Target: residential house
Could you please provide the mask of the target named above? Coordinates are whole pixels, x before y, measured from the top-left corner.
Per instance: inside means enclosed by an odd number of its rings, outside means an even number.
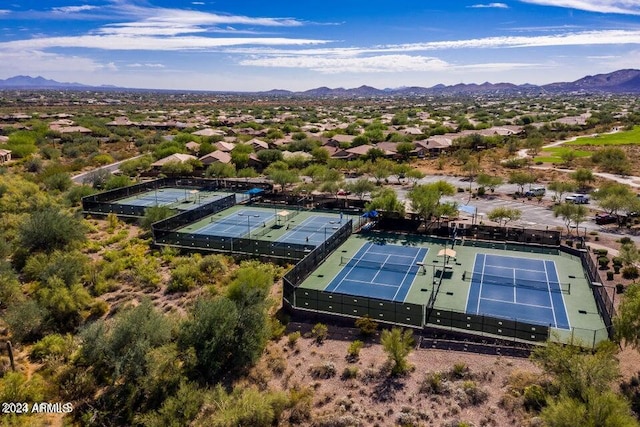
[[[231,142],[221,141],[214,143],[213,145],[217,150],[225,152],[230,152],[235,148],[235,144]]]
[[[200,144],[194,141],[190,141],[186,143],[185,146],[190,152],[194,153],[198,153],[200,149]]]
[[[226,134],[226,132],[222,130],[209,128],[205,128],[195,132],[192,132],[193,135],[209,137],[214,136],[220,136],[224,137]]]
[[[342,144],[351,144],[356,136],[350,135],[336,134],[328,140],[328,142],[324,145],[332,145],[330,146],[338,147]]]
[[[3,164],[8,162],[11,161],[11,151],[9,150],[4,149],[0,149],[0,164]]]
[[[176,153],[161,159],[151,164],[151,168],[152,167],[157,169],[160,168],[167,163],[176,162],[184,163],[188,161],[198,159],[195,156],[187,154]]]
[[[136,126],[139,124],[136,122],[132,122],[129,118],[125,116],[121,116],[114,119],[113,121],[106,123],[106,126],[127,127],[132,126]]]
[[[203,165],[207,166],[213,163],[220,163],[229,164],[231,161],[231,156],[229,153],[217,150],[207,154],[199,158]]]
[[[269,147],[268,143],[259,139],[255,138],[252,139],[246,142],[246,144],[251,145],[256,152],[262,150],[269,149]]]

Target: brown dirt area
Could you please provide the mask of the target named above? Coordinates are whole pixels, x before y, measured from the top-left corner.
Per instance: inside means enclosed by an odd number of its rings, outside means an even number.
[[[250,381],[260,383],[273,390],[285,390],[309,387],[313,390],[312,418],[303,422],[297,420],[296,425],[333,426],[349,425],[374,426],[411,425],[430,426],[446,426],[450,423],[466,421],[475,426],[527,425],[532,417],[515,404],[518,399],[517,394],[509,389],[510,377],[514,375],[537,378],[541,371],[528,359],[416,348],[408,357],[413,369],[408,375],[395,378],[389,376],[387,358],[380,344],[368,342],[361,351],[359,359],[353,363],[347,360],[347,350],[352,340],[329,339],[318,345],[313,338],[299,338],[294,346],[289,346],[287,336],[277,342],[271,343],[263,358],[250,374]],[[443,389],[439,392],[431,392],[424,389],[425,377],[437,373],[442,373]],[[357,368],[356,378],[345,378],[344,373],[347,368]]]

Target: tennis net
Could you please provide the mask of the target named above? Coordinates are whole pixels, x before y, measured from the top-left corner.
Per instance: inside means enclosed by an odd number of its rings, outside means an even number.
[[[209,222],[223,225],[234,226],[248,226],[252,228],[256,227],[263,224],[268,224],[271,219],[252,218],[249,220],[245,219],[241,220],[229,219],[223,219],[225,218],[219,219],[212,216]]]
[[[425,270],[423,265],[411,264],[398,264],[386,262],[380,262],[368,260],[352,258],[341,256],[341,260],[340,265],[361,268],[367,268],[376,270],[380,270],[404,273],[416,273],[425,274]]]
[[[261,224],[263,225],[252,234],[256,237],[261,237],[267,234],[272,231],[278,220],[274,218],[266,221]]]
[[[476,273],[475,278],[477,280],[481,280],[482,284],[522,288],[544,291],[559,292],[567,294],[570,294],[571,283],[564,283],[541,281],[526,279],[522,279],[515,277],[500,276],[487,274]],[[463,280],[470,281],[474,278],[474,273],[466,270],[463,274]]]
[[[335,223],[337,224],[326,224],[319,226],[296,226],[292,224],[289,224],[289,229],[293,231],[301,231],[299,232],[305,231],[313,233],[323,233],[332,234],[336,232],[343,224]]]

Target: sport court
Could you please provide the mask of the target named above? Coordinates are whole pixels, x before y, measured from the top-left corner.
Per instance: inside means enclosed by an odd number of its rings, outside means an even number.
[[[164,206],[181,210],[191,210],[203,204],[224,198],[232,193],[211,191],[207,191],[190,188],[168,187],[152,190],[114,201],[115,204],[123,205],[149,207],[154,206]],[[244,194],[236,194],[236,203],[249,198],[249,196]]]
[[[335,216],[313,215],[304,219],[298,224],[294,218],[287,221],[285,228],[286,232],[275,241],[300,244],[311,244],[316,246],[324,242],[329,237],[339,230],[340,227],[344,224],[342,216],[338,218]]]
[[[352,216],[327,213],[320,214],[312,211],[287,210],[281,206],[266,207],[262,206],[236,205],[217,213],[206,217],[178,229],[175,231],[194,235],[215,236],[225,238],[239,238],[259,240],[288,244],[300,244],[309,247],[319,245],[336,233]]]
[[[564,294],[569,292],[569,283],[560,283],[555,261],[549,260],[482,253],[478,253],[475,258],[473,272],[464,274],[466,280],[471,280],[467,299],[466,312],[470,314],[479,314],[502,318],[515,319],[536,324],[548,325],[562,329],[571,329],[564,301]]]
[[[193,227],[187,227],[190,233],[215,236],[234,237],[251,237],[252,233],[272,225],[276,222],[277,217],[273,210],[262,209],[258,208],[243,208],[234,212],[221,217],[215,215],[204,221],[204,225],[201,223]]]
[[[459,241],[453,248],[456,254],[452,256],[440,255],[447,249],[451,250],[451,240],[395,233],[365,233],[352,235],[306,277],[295,291],[295,307],[358,316],[367,315],[379,319],[389,319],[389,312],[395,310],[395,319],[402,324],[419,325],[419,319],[406,320],[407,305],[421,306],[429,326],[446,328],[453,327],[475,332],[484,323],[488,334],[492,326],[498,329],[518,328],[518,324],[551,326],[554,334],[561,342],[573,342],[579,340],[589,343],[607,339],[607,331],[596,304],[590,282],[578,257],[554,250],[542,251],[536,247],[516,249],[509,245],[492,242]],[[395,309],[389,307],[385,302],[396,304]],[[514,275],[518,285],[514,286]]]
[[[363,296],[394,301],[404,301],[416,277],[420,273],[424,274],[423,262],[429,249],[416,247],[370,243],[365,243],[352,258],[341,260],[342,268],[324,290],[328,292],[334,292],[358,296]]]

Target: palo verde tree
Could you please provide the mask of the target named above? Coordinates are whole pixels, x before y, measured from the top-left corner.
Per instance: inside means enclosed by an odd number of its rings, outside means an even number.
[[[405,212],[405,205],[398,199],[397,194],[393,189],[387,188],[383,188],[372,194],[372,201],[368,203],[364,206],[368,211],[375,210],[381,211],[382,215],[386,217],[403,217]]]
[[[498,222],[499,225],[505,227],[510,221],[515,221],[521,218],[522,213],[519,209],[504,207],[498,207],[488,212],[487,218],[492,221]]]
[[[575,191],[577,187],[573,182],[567,181],[553,181],[549,183],[548,187],[550,190],[555,192],[555,202],[562,203],[563,194]]]
[[[518,185],[519,189],[518,193],[522,195],[524,192],[524,186],[536,182],[536,177],[534,174],[522,171],[515,171],[510,174],[508,182],[511,184],[515,184]]]
[[[392,375],[400,375],[408,372],[410,366],[407,359],[415,342],[413,337],[413,333],[410,329],[405,330],[401,328],[394,328],[390,330],[387,329],[382,331],[381,336],[381,342],[383,349],[387,355],[389,360],[392,364],[391,371]]]
[[[618,341],[630,346],[637,350],[640,350],[640,284],[631,284],[625,291],[624,297],[617,311],[617,315],[614,319],[614,330]]]
[[[428,221],[434,217],[438,219],[443,215],[452,215],[457,208],[456,203],[442,203],[441,198],[446,195],[449,196],[455,194],[455,187],[444,181],[436,181],[438,182],[414,186],[407,195],[411,202],[412,209],[425,221],[425,225],[428,225]]]
[[[571,203],[562,203],[553,207],[553,212],[555,217],[561,217],[563,220],[567,229],[567,233],[571,235],[571,224],[574,224],[577,233],[579,224],[585,220],[588,211],[583,205]]]

